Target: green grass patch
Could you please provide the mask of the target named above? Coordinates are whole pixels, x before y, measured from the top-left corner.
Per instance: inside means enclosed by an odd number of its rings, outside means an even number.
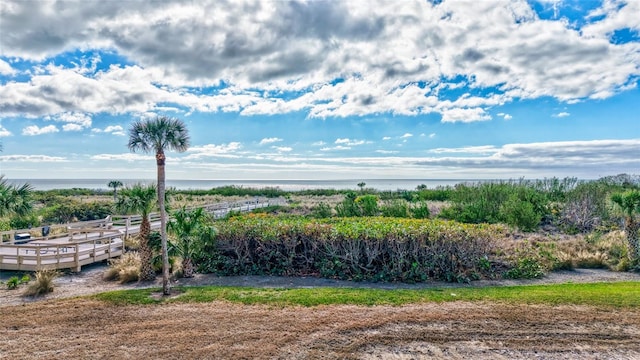
[[[468,288],[445,288],[414,290],[391,290],[351,288],[315,288],[293,289],[210,286],[198,287],[181,287],[177,289],[183,292],[179,297],[157,300],[150,295],[160,289],[142,289],[108,292],[96,295],[94,298],[120,305],[133,304],[184,303],[204,303],[216,301],[226,301],[250,305],[257,304],[264,304],[280,306],[310,306],[346,304],[370,306],[377,305],[390,305],[397,306],[418,303],[460,301],[475,301],[517,304],[578,305],[587,305],[601,307],[634,308],[640,307],[640,282],[621,282],[617,283],[559,284],[549,285]]]

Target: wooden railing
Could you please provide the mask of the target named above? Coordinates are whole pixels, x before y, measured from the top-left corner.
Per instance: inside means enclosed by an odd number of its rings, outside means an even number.
[[[36,271],[43,269],[63,269],[70,268],[80,272],[81,266],[123,255],[125,250],[121,232],[117,230],[103,230],[97,234],[94,229],[85,229],[74,232],[68,241],[54,243],[50,242],[42,242],[44,238],[37,238],[26,244],[20,245],[3,245],[0,254],[0,264],[4,270]]]
[[[45,268],[65,269],[70,268],[80,271],[81,266],[121,255],[125,252],[124,239],[139,232],[143,217],[139,215],[112,215],[102,219],[89,221],[47,226],[39,228],[4,231],[0,232],[0,269],[9,270],[35,271]],[[215,218],[222,218],[230,212],[246,212],[276,204],[281,204],[283,200],[273,199],[268,200],[256,198],[255,200],[234,202],[225,202],[201,206]],[[160,213],[151,213],[150,218],[151,229],[160,229]]]

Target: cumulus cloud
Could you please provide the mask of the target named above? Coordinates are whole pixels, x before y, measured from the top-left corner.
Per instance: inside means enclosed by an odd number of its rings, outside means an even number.
[[[283,139],[275,137],[270,137],[272,138],[263,138],[259,143],[259,145],[264,145],[283,141]]]
[[[501,117],[505,120],[511,120],[513,118],[512,115],[505,113],[498,113],[497,115]]]
[[[6,75],[11,76],[16,74],[17,72],[10,64],[5,61],[1,59],[0,60],[0,75]]]
[[[565,117],[571,116],[570,115],[570,113],[566,112],[562,112],[555,114],[552,116],[560,118]]]
[[[188,160],[212,157],[229,158],[234,158],[239,156],[236,152],[242,148],[241,142],[229,142],[231,143],[217,145],[213,144],[209,144],[201,146],[196,146],[192,147],[187,150],[188,155],[184,158]]]
[[[83,126],[76,124],[73,123],[69,124],[64,124],[62,127],[63,131],[81,131],[85,128]]]
[[[479,121],[483,121],[490,120],[491,116],[485,112],[485,110],[481,108],[456,108],[452,109],[447,109],[443,111],[442,116],[442,122],[461,122],[465,123]]]
[[[337,138],[334,143],[337,144],[345,146],[357,146],[365,144],[366,142],[365,140],[361,140],[345,138]]]
[[[35,125],[31,125],[26,127],[22,130],[22,135],[31,136],[41,135],[46,134],[59,132],[59,130],[56,126],[52,125],[50,125],[43,127],[39,127]]]
[[[7,137],[12,135],[12,133],[8,130],[2,126],[0,124],[0,137]]]
[[[91,131],[94,133],[109,133],[116,136],[127,136],[123,127],[119,125],[109,125],[103,129],[97,128],[93,128]]]
[[[386,113],[409,115],[440,113],[444,122],[489,121],[488,108],[518,99],[554,98],[562,102],[606,98],[635,87],[640,71],[637,42],[619,45],[610,39],[616,30],[638,31],[639,1],[606,1],[589,15],[582,29],[562,18],[540,20],[530,2],[519,0],[501,3],[485,1],[468,2],[454,1],[372,1],[366,8],[357,2],[310,2],[248,0],[240,4],[236,2],[200,1],[196,3],[135,1],[123,7],[117,2],[58,1],[34,2],[3,0],[0,31],[4,36],[0,56],[42,62],[42,70],[27,80],[0,84],[0,115],[46,116],[71,112],[146,113],[166,106],[204,112],[238,112],[242,114],[279,114],[305,110],[309,117],[327,118]],[[105,49],[127,59],[130,64],[97,70],[93,58],[73,68],[59,68],[46,61],[56,55],[80,49]],[[209,93],[194,94],[184,90],[189,87],[214,88]],[[469,90],[455,99],[447,95],[448,89]],[[0,73],[7,74],[15,70],[1,59]],[[488,95],[468,95],[479,89],[489,89]],[[282,91],[295,95],[281,97]]]

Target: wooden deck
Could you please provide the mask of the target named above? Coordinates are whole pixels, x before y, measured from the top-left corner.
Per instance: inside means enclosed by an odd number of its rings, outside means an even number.
[[[121,256],[125,251],[124,239],[140,232],[141,215],[113,215],[100,220],[48,226],[46,232],[44,228],[12,230],[0,232],[0,270],[27,271],[35,271],[43,269],[72,269],[80,272],[82,266]],[[232,203],[220,203],[207,205],[203,207],[216,218],[220,218],[232,211],[245,212],[264,207],[274,204],[274,200],[268,201],[256,200]],[[155,230],[160,228],[160,213],[150,214],[151,228]],[[282,200],[276,200],[275,203],[281,204]]]

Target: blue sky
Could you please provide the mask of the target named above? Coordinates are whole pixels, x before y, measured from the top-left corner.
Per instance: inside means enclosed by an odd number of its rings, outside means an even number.
[[[126,133],[133,120],[165,116],[184,119],[192,139],[188,152],[167,154],[168,179],[461,179],[566,177],[594,178],[621,173],[638,174],[640,162],[640,0],[571,1],[551,0],[515,1],[363,1],[234,1],[226,4],[216,1],[1,1],[0,8],[0,172],[8,178],[25,179],[56,178],[155,178],[155,164],[152,154],[129,153]]]

